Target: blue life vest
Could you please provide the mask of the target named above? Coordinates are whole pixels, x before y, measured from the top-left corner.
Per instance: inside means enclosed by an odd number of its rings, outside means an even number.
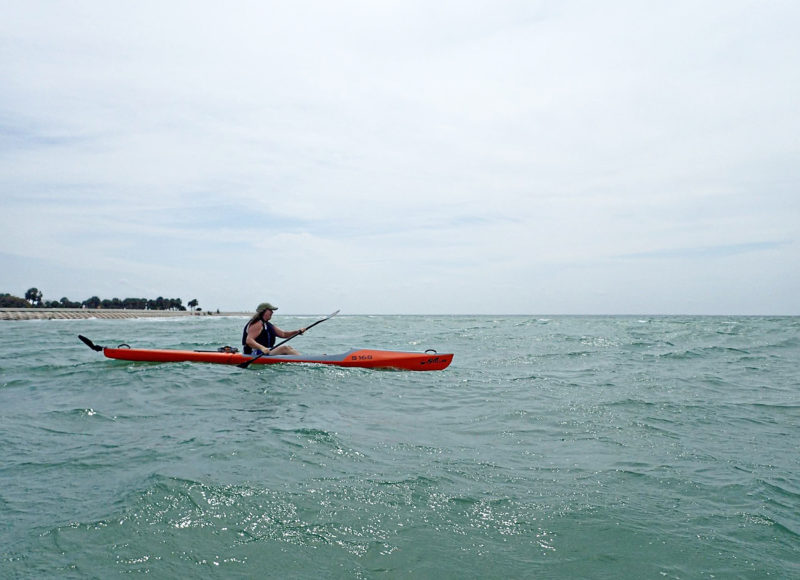
[[[274,347],[276,336],[273,325],[269,322],[261,322],[263,326],[261,333],[256,338],[256,342],[269,348]],[[249,321],[244,328],[242,337],[243,353],[246,354],[252,354],[253,348],[246,344],[248,330],[251,323]]]

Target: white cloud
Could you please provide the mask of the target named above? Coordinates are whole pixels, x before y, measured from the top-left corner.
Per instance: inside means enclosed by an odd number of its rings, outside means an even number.
[[[619,1],[601,5],[589,2],[234,2],[222,8],[213,2],[12,3],[0,25],[0,237],[5,292],[19,293],[36,284],[48,297],[81,299],[103,291],[121,296],[150,289],[160,295],[196,297],[208,308],[248,309],[263,299],[281,300],[285,312],[451,312],[798,312],[799,276],[786,266],[798,262],[797,143],[800,45],[793,30],[800,8],[791,3],[711,2],[642,3]],[[754,275],[771,286],[768,292],[750,292]],[[750,252],[709,252],[707,248],[752,248]]]

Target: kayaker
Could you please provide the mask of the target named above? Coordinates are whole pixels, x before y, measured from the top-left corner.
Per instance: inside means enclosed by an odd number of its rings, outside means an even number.
[[[290,345],[283,345],[273,348],[276,337],[289,338],[305,332],[305,327],[294,331],[284,331],[270,322],[273,312],[278,309],[269,302],[258,304],[255,315],[248,322],[244,328],[242,337],[243,353],[250,355],[259,355],[263,353],[267,355],[296,355],[300,353]]]

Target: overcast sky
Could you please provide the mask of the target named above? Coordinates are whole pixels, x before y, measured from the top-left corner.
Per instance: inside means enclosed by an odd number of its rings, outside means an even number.
[[[20,296],[35,285],[47,300],[126,297],[197,299],[205,310],[250,310],[267,299],[285,313],[342,313],[697,314],[800,314],[800,3],[793,0],[426,1],[92,1],[52,2],[0,0],[0,291]]]

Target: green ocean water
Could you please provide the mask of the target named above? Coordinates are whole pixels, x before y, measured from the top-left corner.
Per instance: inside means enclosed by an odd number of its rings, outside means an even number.
[[[80,333],[103,345],[205,349],[238,342],[245,319],[220,317],[126,320],[0,321],[0,578],[109,578],[125,574],[174,578],[798,578],[800,568],[800,317],[339,316],[292,341],[301,352],[334,354],[354,347],[455,352],[454,364],[443,372],[416,373],[292,365],[240,369],[216,365],[135,363],[107,360],[78,341]],[[306,325],[318,317],[275,316],[283,329]]]

